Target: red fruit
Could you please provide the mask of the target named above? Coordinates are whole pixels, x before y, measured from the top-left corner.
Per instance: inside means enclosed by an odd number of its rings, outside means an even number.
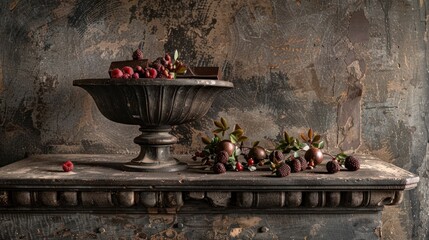
[[[135,72],[132,76],[132,78],[137,79],[139,78],[139,73]]]
[[[111,73],[111,78],[122,78],[123,74],[123,72],[118,68],[116,68],[112,70]]]
[[[176,68],[176,66],[171,63],[169,63],[167,67],[168,70],[170,71],[174,71]]]
[[[168,77],[166,78],[170,79],[174,79],[174,75],[175,77],[174,73],[170,73]]]
[[[130,66],[126,66],[122,68],[122,71],[125,73],[129,74],[131,76],[134,72],[133,68],[129,67]]]
[[[167,64],[171,63],[172,59],[170,55],[168,54],[170,53],[165,53],[165,55],[164,59],[166,60]]]
[[[145,78],[151,78],[151,75],[149,69],[150,68],[146,68],[146,71],[145,69],[144,74]]]
[[[71,161],[67,161],[63,163],[62,166],[64,172],[69,172],[73,170],[74,166],[72,162]]]
[[[127,73],[124,73],[122,78],[126,79],[130,79],[131,77],[131,75]]]
[[[236,171],[243,171],[244,167],[243,166],[240,162],[237,162],[236,165]]]
[[[138,72],[142,72],[143,70],[144,69],[140,66],[136,66],[135,71]]]
[[[158,73],[157,74],[157,70],[153,68],[149,68],[150,76],[150,78],[156,78]]]
[[[247,161],[248,166],[250,166],[254,165],[254,161],[253,158],[249,158]]]
[[[166,69],[164,69],[163,74],[164,77],[169,77],[170,74],[168,70]]]

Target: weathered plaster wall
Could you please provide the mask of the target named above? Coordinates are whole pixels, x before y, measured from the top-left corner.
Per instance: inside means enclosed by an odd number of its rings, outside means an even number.
[[[384,239],[428,239],[429,201],[427,194],[429,188],[427,160],[425,156],[428,137],[425,123],[428,105],[427,62],[426,56],[427,38],[427,2],[422,0],[285,1],[281,0],[165,1],[85,1],[81,0],[59,1],[25,1],[12,0],[0,2],[0,165],[11,163],[33,153],[75,152],[96,153],[116,152],[135,154],[139,148],[132,142],[137,133],[136,127],[117,124],[105,119],[99,112],[90,96],[82,90],[72,86],[72,79],[107,77],[107,69],[111,61],[129,59],[133,50],[141,44],[147,57],[154,58],[178,49],[183,59],[192,65],[221,67],[224,79],[235,83],[235,89],[219,96],[206,117],[199,121],[175,128],[174,133],[181,141],[173,150],[177,153],[192,152],[201,147],[200,137],[210,132],[212,119],[222,116],[246,129],[252,129],[246,133],[252,140],[261,140],[264,146],[271,147],[284,129],[294,135],[311,127],[324,135],[331,150],[338,149],[370,153],[420,175],[421,182],[416,190],[410,191],[400,207],[387,208],[384,214]]]

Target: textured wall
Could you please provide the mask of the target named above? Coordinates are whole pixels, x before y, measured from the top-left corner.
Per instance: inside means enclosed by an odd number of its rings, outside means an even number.
[[[294,135],[311,127],[325,136],[330,150],[339,149],[369,153],[418,174],[422,178],[417,190],[410,191],[400,207],[385,208],[384,217],[384,239],[424,239],[428,238],[429,202],[427,195],[429,185],[426,152],[427,134],[425,120],[428,105],[427,62],[426,58],[427,36],[427,3],[423,0],[410,0],[286,1],[282,0],[164,1],[85,1],[81,0],[57,1],[15,1],[0,2],[0,166],[13,162],[33,153],[77,152],[94,153],[117,152],[134,154],[138,149],[132,141],[138,133],[137,127],[117,124],[105,119],[99,112],[90,96],[82,90],[72,86],[72,80],[82,78],[102,78],[108,76],[107,70],[111,61],[130,59],[132,51],[141,44],[147,57],[154,58],[178,49],[183,59],[192,65],[221,67],[225,79],[234,83],[236,88],[219,97],[205,118],[199,121],[175,128],[174,133],[181,141],[173,150],[177,153],[192,152],[201,147],[200,135],[210,133],[212,119],[223,116],[232,123],[240,123],[252,140],[261,140],[264,146],[273,148],[273,142],[285,128]]]

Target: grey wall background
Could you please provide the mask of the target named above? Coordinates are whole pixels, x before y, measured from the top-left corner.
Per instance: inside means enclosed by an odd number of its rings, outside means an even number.
[[[181,140],[174,149],[174,153],[189,153],[201,148],[200,137],[211,132],[213,119],[223,116],[231,123],[240,123],[252,140],[260,140],[265,147],[272,148],[284,129],[295,135],[311,127],[324,136],[331,152],[343,150],[371,154],[419,175],[420,181],[418,188],[407,193],[402,206],[386,208],[383,214],[383,239],[427,239],[429,235],[428,162],[426,158],[428,93],[427,72],[427,37],[428,3],[424,0],[367,0],[329,1],[239,0],[203,1],[195,0],[143,1],[96,0],[42,1],[0,1],[0,165],[5,165],[35,153],[114,153],[135,154],[139,148],[131,141],[138,133],[138,127],[117,124],[105,119],[99,112],[90,96],[82,90],[72,86],[72,80],[82,78],[106,78],[109,62],[130,59],[132,51],[141,44],[146,57],[152,59],[178,49],[183,59],[191,65],[221,67],[224,79],[235,83],[235,89],[219,96],[207,116],[199,121],[174,128],[174,133]]]

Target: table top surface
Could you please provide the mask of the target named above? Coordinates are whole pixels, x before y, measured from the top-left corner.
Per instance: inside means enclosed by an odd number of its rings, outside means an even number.
[[[197,161],[193,161],[189,155],[176,156],[180,161],[187,162],[189,167],[186,171],[168,173],[162,172],[137,172],[125,171],[122,166],[134,157],[130,155],[106,154],[101,155],[85,154],[48,154],[46,155],[34,155],[22,160],[0,168],[0,189],[21,188],[38,188],[42,189],[57,188],[97,188],[148,189],[153,190],[201,191],[210,190],[219,191],[226,190],[247,191],[251,190],[264,191],[283,190],[287,191],[300,190],[347,190],[354,189],[358,190],[409,189],[416,187],[419,177],[399,167],[370,156],[358,156],[361,162],[361,169],[353,172],[343,169],[335,174],[328,174],[325,166],[326,160],[320,165],[313,169],[291,174],[287,177],[281,178],[272,175],[267,166],[252,172],[248,171],[237,172],[229,171],[224,174],[216,174],[208,170]],[[74,170],[70,172],[63,172],[62,163],[68,160],[74,163]]]

